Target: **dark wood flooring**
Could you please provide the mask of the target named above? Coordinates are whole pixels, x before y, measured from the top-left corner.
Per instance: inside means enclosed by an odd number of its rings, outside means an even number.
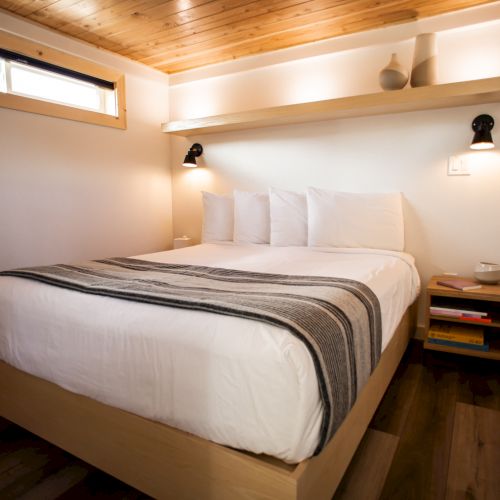
[[[334,499],[364,500],[387,499],[421,500],[434,499],[500,500],[500,363],[441,353],[423,352],[420,342],[414,341],[410,345],[350,467]],[[0,418],[0,499],[48,500],[57,498],[66,500],[91,498],[132,499],[148,499],[145,495],[11,423]]]
[[[392,443],[393,452],[385,446],[380,452],[371,445],[369,454],[360,447],[334,499],[371,499],[432,500],[437,499],[500,500],[500,363],[495,361],[423,350],[420,342],[414,341],[410,345],[371,423],[364,439],[365,443],[373,432],[379,433]],[[367,464],[361,468],[364,453],[379,464],[372,474]],[[360,482],[368,487],[362,497],[356,495],[352,486]]]

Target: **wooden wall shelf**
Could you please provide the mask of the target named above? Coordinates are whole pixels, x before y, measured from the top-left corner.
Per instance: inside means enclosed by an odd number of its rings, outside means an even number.
[[[162,132],[183,136],[242,130],[272,126],[302,123],[325,120],[395,113],[480,104],[500,101],[500,77],[453,83],[369,94],[312,102],[288,105],[221,115],[162,123]]]

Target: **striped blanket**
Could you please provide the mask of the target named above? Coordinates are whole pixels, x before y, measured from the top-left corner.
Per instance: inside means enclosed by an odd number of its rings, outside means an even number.
[[[285,328],[304,343],[313,359],[317,375],[320,393],[324,408],[322,425],[316,454],[320,452],[340,425],[379,360],[381,348],[381,318],[379,301],[367,286],[354,280],[313,276],[297,276],[250,272],[199,266],[155,263],[129,258],[115,258],[72,265],[58,265],[5,271],[0,274],[31,279],[81,292],[180,308],[205,311],[255,320]]]

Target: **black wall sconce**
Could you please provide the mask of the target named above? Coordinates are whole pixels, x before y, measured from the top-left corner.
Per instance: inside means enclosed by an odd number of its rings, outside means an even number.
[[[494,126],[494,120],[491,116],[486,114],[483,114],[478,116],[473,120],[472,124],[472,128],[474,132],[474,136],[470,148],[474,150],[480,150],[491,149],[495,147],[492,138],[491,131]]]
[[[203,148],[201,144],[197,143],[196,143],[191,146],[191,147],[186,155],[182,165],[185,167],[192,168],[197,167],[197,165],[196,158],[200,156],[203,152]]]

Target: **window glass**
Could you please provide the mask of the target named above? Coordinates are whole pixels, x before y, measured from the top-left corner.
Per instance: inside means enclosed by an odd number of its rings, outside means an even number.
[[[5,61],[2,59],[0,59],[0,92],[4,92],[5,93],[7,92],[6,71],[5,67],[6,67]]]
[[[102,112],[106,114],[114,116],[118,116],[117,96],[115,90],[105,89],[101,89],[102,94],[104,102],[104,108]]]
[[[56,73],[0,58],[0,91],[70,106],[115,116],[117,116],[116,90],[107,89],[100,86]]]

